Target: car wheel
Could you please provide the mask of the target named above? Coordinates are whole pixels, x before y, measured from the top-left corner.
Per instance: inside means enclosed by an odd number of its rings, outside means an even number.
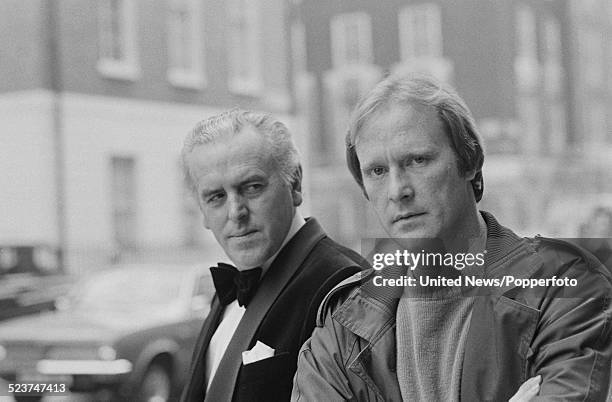
[[[154,362],[147,370],[144,375],[138,392],[138,400],[144,402],[165,402],[169,400],[171,392],[171,379],[167,369],[162,365]]]

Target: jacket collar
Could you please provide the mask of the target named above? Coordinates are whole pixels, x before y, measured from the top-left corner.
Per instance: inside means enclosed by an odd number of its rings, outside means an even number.
[[[493,215],[485,211],[481,211],[481,215],[485,221],[487,229],[485,265],[486,267],[490,267],[495,264],[513,251],[521,246],[524,241],[511,230],[503,226],[495,219]]]
[[[483,217],[487,225],[487,235],[484,277],[500,279],[507,275],[511,275],[517,278],[529,278],[543,265],[543,261],[536,251],[535,247],[529,239],[519,237],[511,230],[499,224],[497,220],[489,213],[481,211]],[[492,294],[502,294],[516,286],[503,286],[493,290]]]

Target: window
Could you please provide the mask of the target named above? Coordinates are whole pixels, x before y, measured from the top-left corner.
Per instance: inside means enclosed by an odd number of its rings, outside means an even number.
[[[517,46],[517,56],[532,59],[537,59],[537,48],[536,25],[536,21],[534,13],[532,9],[525,5],[519,5],[516,12]]]
[[[561,57],[561,34],[560,25],[558,21],[555,17],[549,16],[543,21],[543,29],[544,51],[547,59],[558,61],[560,61]]]
[[[100,73],[110,78],[133,80],[138,78],[140,71],[137,54],[136,35],[135,4],[133,0],[97,0],[98,9],[99,57],[97,67]]]
[[[260,43],[261,36],[258,9],[259,2],[255,0],[227,0],[228,26],[228,59],[229,89],[234,92],[247,95],[257,95],[263,88],[261,60],[262,49]]]
[[[549,17],[544,20],[543,27],[543,44],[544,64],[543,68],[544,78],[544,87],[546,92],[550,94],[558,94],[562,92],[562,67],[561,44],[561,35],[560,26],[557,20],[553,17]]]
[[[334,17],[331,21],[331,43],[333,68],[340,68],[353,65],[358,65],[371,64],[373,60],[372,53],[372,41],[370,17],[366,13],[358,12],[357,13],[341,14]]]
[[[400,53],[401,60],[404,61],[416,58],[437,58],[442,56],[442,44],[441,13],[439,5],[432,3],[423,3],[404,7],[400,12],[399,17]]]
[[[116,245],[121,249],[131,249],[137,246],[136,229],[137,212],[136,193],[135,160],[133,157],[116,157],[111,157],[111,198],[113,237]]]
[[[364,12],[352,12],[335,15],[330,22],[332,69],[326,72],[324,78],[325,97],[326,103],[325,107],[330,116],[326,121],[326,133],[337,133],[345,130],[350,111],[354,108],[359,98],[369,90],[380,78],[380,69],[373,64],[372,33],[370,16]],[[344,148],[342,136],[334,135],[321,135],[321,150],[325,154],[324,163],[329,160]]]
[[[295,76],[308,72],[307,71],[306,36],[304,23],[296,21],[291,25],[291,43],[292,53],[293,71]]]
[[[398,19],[399,40],[400,62],[391,70],[396,74],[411,74],[416,73],[430,75],[435,77],[443,82],[452,83],[454,65],[451,60],[443,57],[442,24],[441,8],[438,4],[427,2],[402,7],[399,12]]]
[[[168,79],[174,86],[198,89],[203,87],[205,83],[202,38],[202,15],[200,7],[201,1],[197,0],[170,0],[169,6],[168,35],[169,62]]]
[[[531,8],[523,4],[519,4],[516,9],[516,13],[515,66],[515,76],[519,92],[532,92],[536,91],[539,84],[540,67],[538,62],[537,49],[537,35],[535,14]]]
[[[322,151],[330,160],[334,160],[332,156],[344,151],[344,145],[343,136],[334,134],[346,131],[346,122],[348,121],[350,113],[354,108],[360,98],[372,88],[381,79],[382,73],[380,68],[372,64],[348,66],[344,68],[335,69],[327,71],[323,77],[324,83],[326,104],[324,106],[329,117],[325,119],[326,127],[325,134],[321,136]],[[335,133],[331,136],[329,133]]]
[[[579,47],[581,54],[581,59],[580,61],[584,67],[584,79],[589,88],[593,89],[597,89],[603,86],[605,78],[604,51],[603,33],[600,32],[594,29],[586,29],[580,34],[580,43]]]

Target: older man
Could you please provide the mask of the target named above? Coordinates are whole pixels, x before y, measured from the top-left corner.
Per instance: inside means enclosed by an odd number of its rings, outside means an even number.
[[[483,152],[473,119],[464,101],[453,91],[426,77],[391,77],[378,84],[356,107],[347,138],[347,159],[350,170],[390,236],[416,254],[403,266],[404,282],[384,281],[380,278],[402,265],[391,256],[388,268],[363,272],[337,286],[324,300],[312,338],[306,342],[300,354],[292,399],[302,401],[339,400],[382,401],[469,401],[556,400],[604,401],[610,378],[612,333],[612,277],[591,255],[567,243],[546,238],[520,238],[491,215],[476,208],[483,194]],[[427,267],[428,254],[450,256],[449,264],[440,260]],[[510,278],[538,279],[534,282],[510,282]],[[471,267],[463,267],[468,253],[473,255]],[[523,283],[537,283],[535,287],[523,287]]]
[[[210,230],[236,267],[221,264],[211,269],[217,293],[195,349],[189,381],[182,396],[182,401],[288,401],[299,348],[310,335],[314,326],[316,310],[324,295],[338,283],[361,269],[360,264],[367,265],[359,255],[329,239],[314,218],[304,219],[296,208],[302,203],[301,184],[302,172],[297,152],[285,125],[265,114],[235,109],[200,122],[187,136],[182,153],[186,177],[194,189],[203,217],[204,226]]]

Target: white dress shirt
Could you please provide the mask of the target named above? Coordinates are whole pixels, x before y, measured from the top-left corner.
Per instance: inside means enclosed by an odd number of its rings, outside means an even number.
[[[225,307],[221,321],[211,339],[206,355],[206,373],[207,390],[210,385],[222,358],[247,308],[238,305],[237,299],[235,300]],[[298,211],[296,211],[293,218],[290,228],[279,250],[262,265],[262,278],[267,270],[280,251],[286,244],[299,230],[305,223],[304,219]]]

